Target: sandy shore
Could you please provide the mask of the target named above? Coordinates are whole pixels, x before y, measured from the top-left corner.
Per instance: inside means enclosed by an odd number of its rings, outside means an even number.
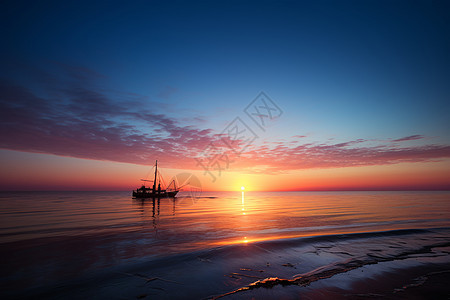
[[[90,298],[125,299],[298,299],[349,299],[372,298],[403,299],[448,299],[450,292],[450,286],[445,283],[450,282],[450,229],[437,229],[435,230],[404,230],[385,232],[324,236],[254,243],[246,243],[176,255],[103,269],[92,272],[80,278],[60,281],[34,288],[23,287],[20,291],[3,289],[4,298],[22,298],[73,299]]]

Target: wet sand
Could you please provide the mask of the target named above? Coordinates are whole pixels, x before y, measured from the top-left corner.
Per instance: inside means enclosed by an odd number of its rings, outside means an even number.
[[[349,299],[372,298],[403,299],[447,299],[450,294],[450,287],[446,284],[450,278],[450,229],[434,229],[432,230],[402,230],[382,232],[323,236],[253,243],[247,243],[176,255],[133,265],[126,265],[100,270],[75,280],[63,280],[43,287],[28,289],[25,285],[19,293],[15,292],[6,296],[14,298],[58,298],[71,299],[92,298],[125,299],[310,299]]]

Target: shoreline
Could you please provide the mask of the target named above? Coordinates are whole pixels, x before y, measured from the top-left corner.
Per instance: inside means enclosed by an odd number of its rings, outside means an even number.
[[[410,289],[392,294],[392,290],[413,283],[415,278],[434,272],[450,270],[450,227],[437,229],[416,229],[319,236],[251,243],[219,247],[147,260],[143,258],[138,262],[127,263],[102,269],[92,270],[75,278],[67,278],[18,291],[4,290],[5,298],[66,298],[73,299],[99,297],[108,298],[128,298],[213,299],[220,296],[224,299],[247,298],[267,299],[274,298],[295,299],[302,298],[325,299],[331,297],[339,299],[359,298],[363,295],[386,295],[395,299],[403,293],[409,296]],[[449,279],[450,273],[429,275],[431,279],[422,286],[412,287],[422,291],[430,285],[437,286],[441,283],[436,278]],[[444,285],[438,290],[449,295],[449,290]],[[245,288],[256,284],[260,282],[258,287],[250,289]],[[399,283],[394,287],[390,286],[393,281]],[[279,280],[267,280],[275,277]],[[421,270],[415,273],[410,270]]]

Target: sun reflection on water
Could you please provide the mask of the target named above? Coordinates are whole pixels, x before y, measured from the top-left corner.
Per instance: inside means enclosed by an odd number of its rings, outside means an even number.
[[[243,216],[244,215],[246,215],[245,208],[245,204],[244,191],[242,191],[242,199],[241,204],[242,202],[242,208],[241,208]]]

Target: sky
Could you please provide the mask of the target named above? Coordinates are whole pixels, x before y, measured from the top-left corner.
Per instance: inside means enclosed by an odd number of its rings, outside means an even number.
[[[248,190],[450,190],[450,5],[448,1],[47,1],[3,1],[0,5],[1,41],[0,55],[0,190],[128,190],[138,187],[140,179],[149,175],[153,164],[157,159],[167,181],[181,174],[193,174],[204,190],[239,190],[242,185]]]

